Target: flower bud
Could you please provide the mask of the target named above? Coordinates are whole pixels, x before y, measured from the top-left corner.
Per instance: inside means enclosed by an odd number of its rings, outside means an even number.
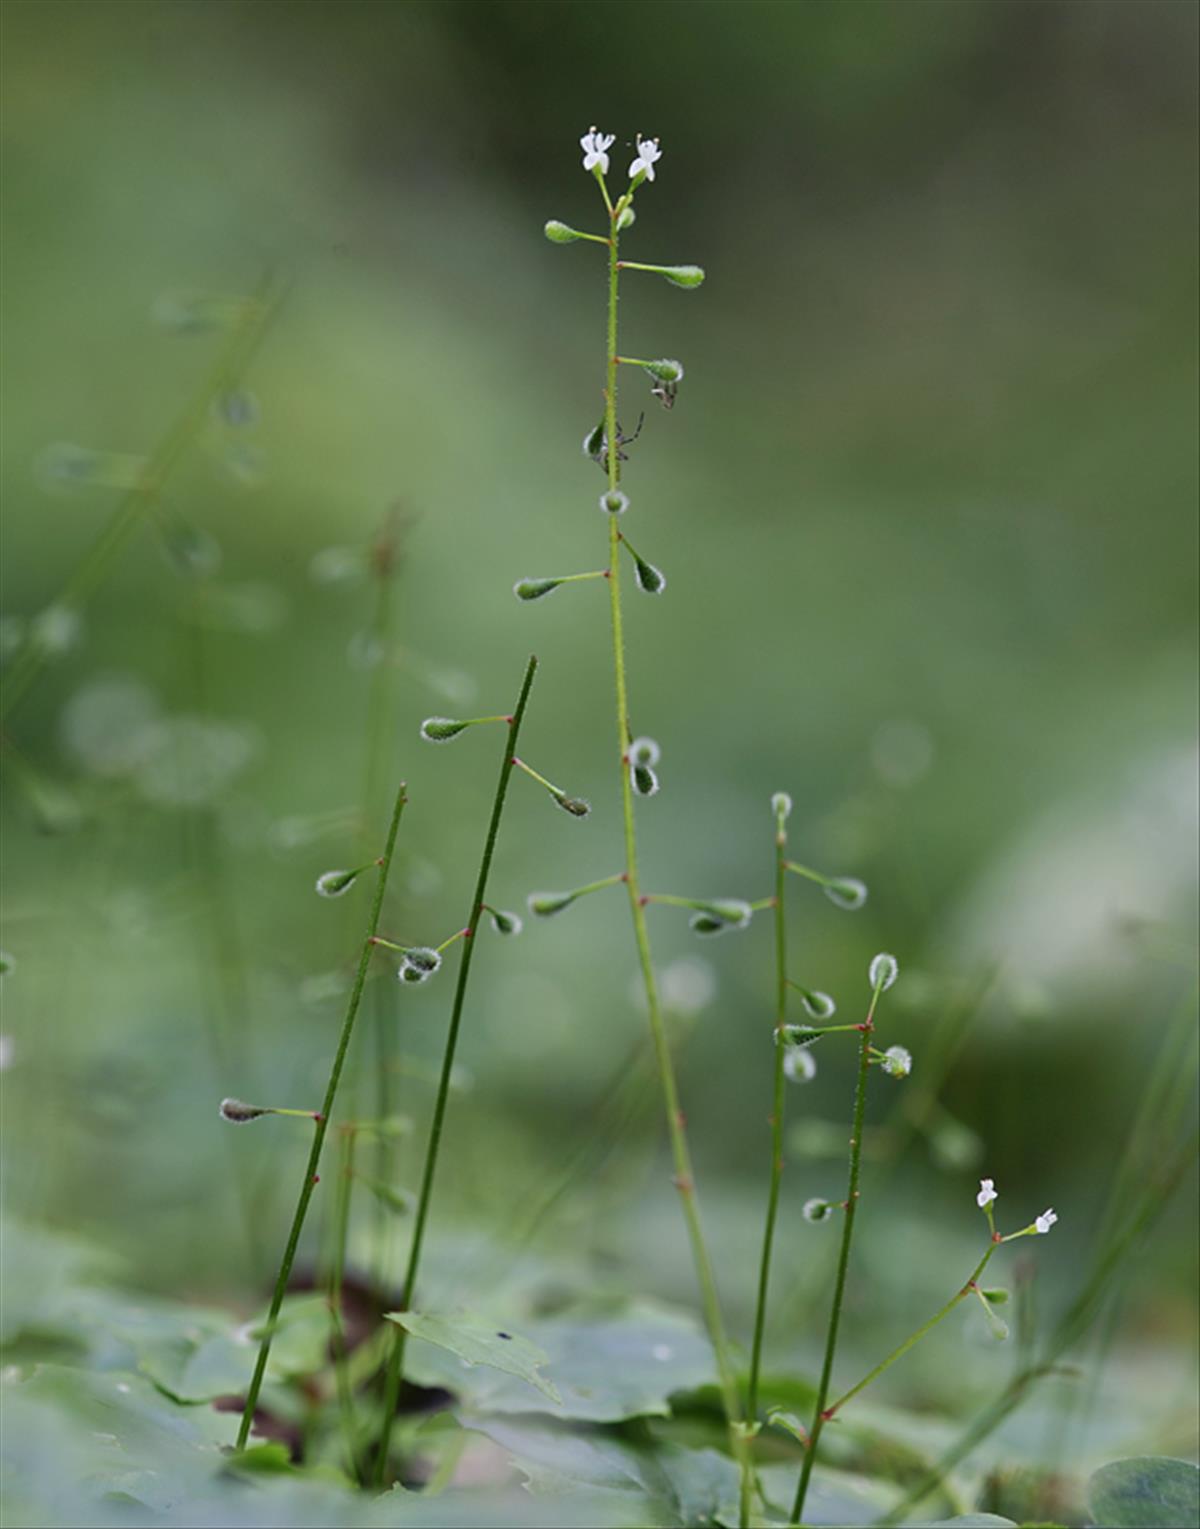
[[[705,279],[704,269],[696,265],[680,265],[660,268],[658,272],[673,284],[683,288],[698,288]]]
[[[620,489],[610,489],[601,495],[599,503],[602,510],[613,515],[622,514],[627,510],[630,500]]]
[[[582,445],[582,451],[585,456],[594,459],[599,457],[603,449],[606,420],[602,417],[598,424],[585,436]]]
[[[872,988],[882,993],[892,986],[898,975],[898,963],[893,955],[881,952],[872,959],[869,968],[869,981]]]
[[[548,220],[544,227],[545,237],[552,242],[563,244],[579,240],[582,236],[579,232],[559,220]]]
[[[867,899],[868,890],[865,884],[854,878],[837,878],[825,884],[824,889],[826,896],[839,907],[848,910],[855,910],[862,907]]]
[[[530,894],[526,901],[530,911],[534,916],[547,917],[559,912],[569,906],[580,895],[574,891],[566,892],[542,892]]]
[[[661,382],[673,384],[678,383],[684,377],[684,369],[682,363],[675,359],[665,358],[645,363],[644,370]]]
[[[315,888],[319,896],[333,898],[342,895],[356,880],[364,868],[360,868],[350,870],[333,870],[323,873],[316,879]]]
[[[811,1223],[816,1223],[824,1220],[831,1216],[834,1208],[829,1202],[821,1198],[811,1198],[803,1204],[802,1213],[805,1220]]]
[[[521,933],[523,926],[523,922],[518,914],[504,910],[488,908],[489,913],[494,930],[503,935],[517,935]]]
[[[429,717],[421,724],[420,735],[426,741],[440,743],[452,740],[468,727],[468,722],[441,717]]]
[[[782,1041],[785,1045],[802,1047],[809,1046],[822,1038],[823,1031],[807,1025],[785,1025],[780,1033]]]
[[[902,1046],[896,1045],[887,1049],[880,1064],[883,1070],[893,1077],[898,1079],[906,1077],[912,1072],[912,1058],[910,1052]]]
[[[640,736],[632,741],[629,746],[628,753],[630,761],[636,765],[646,765],[652,767],[659,762],[661,755],[660,747],[654,739],[647,736]]]
[[[631,771],[631,778],[633,789],[638,796],[649,797],[657,794],[661,786],[655,771],[648,765],[640,764],[633,764]]]
[[[787,820],[793,809],[793,802],[791,796],[785,792],[776,792],[771,799],[771,810],[780,825]]]
[[[656,595],[661,593],[665,590],[667,581],[665,575],[657,568],[639,556],[635,556],[635,578],[640,589],[647,594]]]
[[[560,808],[576,818],[585,818],[590,814],[591,808],[590,804],[586,799],[570,796],[561,792],[552,792],[553,799]]]
[[[636,214],[632,205],[627,205],[620,213],[617,220],[617,231],[622,232],[633,226],[636,220]]]
[[[706,903],[689,919],[689,926],[694,933],[703,936],[716,936],[735,929],[745,928],[751,920],[752,910],[747,902],[730,899]]]
[[[514,594],[523,601],[530,601],[542,598],[561,585],[562,579],[551,577],[549,578],[523,578],[514,585]]]

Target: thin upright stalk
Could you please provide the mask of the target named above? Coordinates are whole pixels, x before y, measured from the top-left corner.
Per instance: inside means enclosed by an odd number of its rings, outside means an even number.
[[[352,1124],[344,1129],[334,1214],[335,1229],[329,1293],[336,1386],[350,1471],[354,1479],[359,1479],[353,1394],[348,1371],[343,1304],[345,1265],[357,1132]]]
[[[321,1110],[315,1124],[313,1140],[295,1213],[276,1281],[264,1331],[235,1446],[240,1453],[245,1448],[251,1429],[281,1305],[285,1294],[310,1202],[316,1183],[320,1158],[361,999],[379,925],[401,817],[407,800],[405,782],[398,787],[356,974],[350,995]]]
[[[775,1001],[773,1105],[771,1119],[771,1168],[758,1283],[758,1291],[746,1402],[746,1422],[752,1428],[757,1418],[761,1356],[767,1308],[770,1269],[783,1166],[786,1077],[784,1067],[788,985],[786,959],[785,891],[786,873],[786,831],[780,817],[775,837],[776,859],[774,905],[775,967]],[[753,1476],[749,1445],[742,1472],[740,1511],[741,1529],[748,1529],[750,1512]]]
[[[79,611],[103,580],[114,560],[159,498],[173,469],[203,428],[214,399],[233,385],[252,357],[277,306],[276,280],[268,273],[255,297],[247,300],[243,312],[215,366],[152,453],[138,482],[124,494],[104,528],[65,582],[53,603]],[[6,719],[39,676],[48,655],[37,644],[28,644],[13,662],[0,696],[0,720]]]
[[[451,1085],[451,1077],[471,966],[486,895],[487,881],[495,849],[508,786],[514,765],[515,750],[538,660],[532,655],[527,665],[519,696],[508,724],[504,752],[469,918],[467,924],[444,1055],[431,1125],[408,1260],[400,1301],[400,1310],[410,1310],[418,1276],[421,1253]],[[384,1486],[386,1479],[391,1433],[402,1381],[406,1331],[397,1325],[386,1373],[383,1423],[375,1469],[376,1486]]]
[[[822,1430],[827,1417],[826,1411],[841,1315],[858,1201],[867,1085],[871,1056],[871,1038],[874,1028],[874,1015],[880,989],[877,985],[872,995],[871,1004],[863,1027],[850,1144],[848,1186],[841,1242],[823,1363],[813,1418],[790,1522],[796,1525],[800,1522]]]
[[[684,1214],[708,1333],[712,1345],[734,1451],[740,1460],[744,1454],[744,1440],[739,1428],[739,1399],[712,1265],[700,1218],[685,1124],[680,1105],[672,1055],[659,999],[639,881],[632,781],[627,751],[631,740],[622,616],[620,538],[616,515],[609,515],[609,585],[618,749],[620,765],[626,866],[625,876],[674,1166],[674,1181]],[[609,489],[616,492],[620,477],[617,417],[618,218],[614,214],[609,256],[605,430],[607,446],[606,461]]]

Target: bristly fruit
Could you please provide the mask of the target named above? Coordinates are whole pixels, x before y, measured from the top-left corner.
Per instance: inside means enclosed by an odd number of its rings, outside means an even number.
[[[467,729],[468,722],[441,717],[429,717],[421,724],[420,735],[426,741],[437,743],[450,741]]]
[[[539,599],[552,592],[563,582],[561,578],[550,577],[546,578],[523,578],[514,584],[514,594],[523,601],[531,601]]]

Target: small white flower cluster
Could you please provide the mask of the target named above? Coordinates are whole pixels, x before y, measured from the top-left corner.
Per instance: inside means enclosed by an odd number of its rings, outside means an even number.
[[[615,141],[615,135],[602,133],[593,126],[579,141],[583,152],[583,168],[590,173],[598,169],[603,176],[609,172],[610,162],[608,151]],[[651,181],[655,179],[654,165],[662,157],[658,139],[643,139],[639,133],[636,140],[637,156],[630,165],[628,174],[631,181],[643,177]]]
[[[1058,1217],[1053,1208],[1048,1208],[1043,1213],[1037,1216],[1031,1226],[1018,1233],[1010,1234],[1016,1236],[1029,1232],[1042,1235],[1048,1234],[1051,1229],[1058,1221]],[[993,1179],[980,1179],[980,1189],[976,1196],[977,1205],[990,1214],[990,1206],[998,1197]]]

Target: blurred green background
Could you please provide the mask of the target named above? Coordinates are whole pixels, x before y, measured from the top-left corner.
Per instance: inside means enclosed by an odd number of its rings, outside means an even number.
[[[386,709],[372,845],[392,778],[411,783],[388,932],[419,942],[445,938],[468,908],[501,740],[484,729],[441,749],[417,741],[422,716],[507,711],[531,649],[542,658],[522,753],[595,810],[579,824],[515,780],[491,888],[501,907],[620,868],[607,611],[596,585],[518,606],[515,578],[596,567],[605,555],[599,474],[578,449],[601,407],[604,288],[599,250],[547,244],[543,221],[600,224],[576,143],[591,122],[617,134],[615,185],[636,130],[662,137],[658,180],[640,193],[629,258],[705,265],[700,292],[626,278],[621,348],[683,358],[688,375],[670,415],[625,377],[624,426],[649,411],[627,469],[630,537],[670,578],[664,599],[627,598],[634,727],[661,741],[663,792],[638,810],[648,888],[758,898],[771,890],[771,792],[790,791],[795,857],[869,882],[868,907],[849,916],[798,882],[792,890],[792,965],[855,1018],[876,949],[902,962],[882,1033],[915,1053],[910,1083],[873,1079],[874,1139],[850,1341],[874,1358],[974,1260],[976,1178],[995,1176],[1012,1226],[1054,1203],[1061,1224],[1035,1251],[1046,1314],[1075,1288],[1155,1063],[1193,1022],[1196,897],[1196,6],[1171,0],[928,0],[785,3],[185,3],[8,3],[3,7],[4,648],[49,641],[44,613],[120,499],[120,478],[171,429],[223,352],[230,313],[270,275],[284,293],[244,375],[188,437],[154,516],[89,603],[77,641],[44,672],[5,725],[4,926],[8,1208],[82,1233],[120,1254],[133,1283],[252,1305],[280,1240],[308,1138],[283,1120],[234,1133],[216,1120],[221,1095],[314,1106],[327,1068],[365,895],[319,902],[316,873],[359,860],[371,689]],[[515,1257],[563,1258],[598,1281],[692,1302],[693,1283],[653,1108],[519,1248],[511,1236],[551,1186],[643,1035],[626,907],[611,893],[480,949],[431,1240],[431,1277],[463,1297]],[[739,1338],[748,1332],[768,1150],[772,943],[768,923],[704,946],[665,908],[653,917],[656,962],[709,1001],[680,1027],[682,1086],[725,1298]],[[1119,1385],[1153,1394],[1174,1453],[1194,1449],[1194,1182],[1139,1259],[1112,1332]],[[786,1180],[774,1353],[812,1359],[823,1323],[832,1239],[799,1221],[802,1200],[841,1187],[853,1060],[827,1042],[816,1082],[788,1097],[799,1130]],[[452,982],[402,992],[382,965],[359,1042],[360,1090],[372,1088],[372,1023],[402,1054],[394,1096],[416,1123],[396,1170],[414,1184]],[[953,1330],[891,1392],[993,1384],[1006,1364]],[[391,513],[400,545],[393,638],[380,655],[363,555]],[[939,1025],[962,1031],[936,1106],[919,1091]],[[253,1274],[242,1237],[230,1165],[252,1185],[261,1252]],[[205,577],[180,573],[180,544],[214,557]],[[1164,1054],[1190,1094],[1186,1049]]]

